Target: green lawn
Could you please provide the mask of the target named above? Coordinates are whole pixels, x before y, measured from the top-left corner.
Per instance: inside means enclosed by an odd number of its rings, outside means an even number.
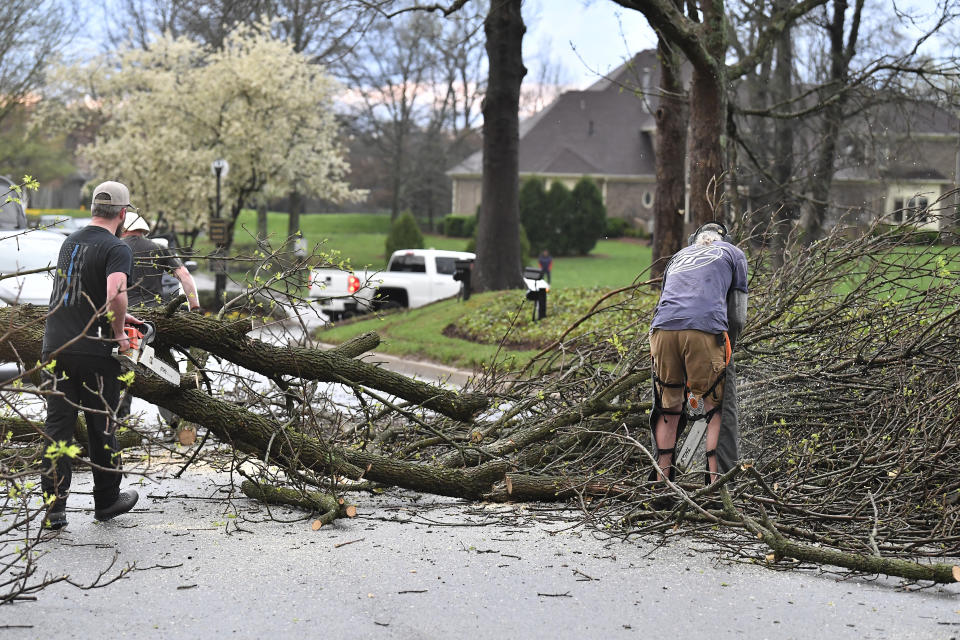
[[[582,257],[559,257],[554,259],[551,286],[558,287],[593,287],[598,286],[616,288],[629,285],[642,271],[649,267],[651,256],[651,249],[646,244],[624,239],[625,240],[601,240],[590,255]]]
[[[339,343],[365,332],[376,331],[382,339],[381,346],[376,350],[394,355],[438,362],[471,370],[483,364],[488,365],[493,361],[498,366],[518,366],[527,362],[538,350],[501,350],[495,345],[482,344],[443,335],[443,330],[465,313],[477,313],[495,296],[512,295],[520,299],[520,292],[494,292],[475,296],[467,303],[449,299],[416,309],[380,315],[369,315],[360,320],[320,330],[317,336],[323,342]]]
[[[389,225],[389,214],[351,214],[313,214],[301,216],[301,230],[311,248],[319,243],[324,252],[339,251],[342,257],[349,258],[354,269],[366,267],[383,268],[386,262],[384,246]],[[559,257],[554,260],[552,285],[558,287],[586,287],[601,286],[613,288],[629,285],[650,263],[650,248],[644,244],[628,240],[601,240],[592,254],[584,257]],[[235,238],[235,251],[248,252],[253,249],[256,229],[256,215],[253,210],[243,211],[238,221]],[[287,237],[287,213],[269,212],[268,217],[268,232],[274,245]],[[440,235],[426,235],[424,245],[429,248],[456,250],[464,250],[467,244],[465,238],[450,238]],[[208,253],[212,248],[205,238],[200,238],[196,246],[201,255]]]
[[[357,269],[366,267],[381,268],[386,264],[384,244],[390,225],[390,218],[388,213],[348,213],[344,214],[314,214],[302,215],[300,228],[311,249],[319,243],[322,251],[329,253],[337,251],[345,258],[349,258],[353,267]],[[235,233],[234,250],[238,253],[250,253],[255,245],[254,239],[256,232],[256,213],[251,210],[244,210],[238,219]],[[285,212],[268,212],[268,234],[272,245],[277,246],[287,237],[288,217]],[[467,241],[461,238],[447,238],[443,236],[426,235],[424,246],[441,249],[463,250]],[[209,253],[213,247],[204,236],[197,240],[196,250],[202,255]]]

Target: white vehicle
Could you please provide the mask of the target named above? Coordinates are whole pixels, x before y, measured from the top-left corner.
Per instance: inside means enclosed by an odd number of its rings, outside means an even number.
[[[41,230],[10,229],[0,231],[0,276],[53,267],[57,264],[60,248],[66,236],[60,233]],[[23,304],[48,305],[53,288],[54,274],[53,269],[44,271],[0,279],[0,306]]]
[[[392,254],[385,271],[358,271],[350,273],[336,269],[314,269],[311,274],[310,296],[318,299],[318,306],[333,320],[380,308],[416,308],[438,300],[455,296],[460,290],[460,283],[453,278],[458,260],[470,260],[475,257],[473,253],[430,249],[398,250]]]
[[[382,308],[416,308],[443,299],[455,296],[460,292],[461,283],[454,278],[458,261],[475,260],[475,253],[430,249],[409,249],[395,251],[391,256],[385,271],[365,271],[347,272],[336,269],[315,269],[311,272],[310,285],[310,296],[317,299],[318,306],[333,320]],[[524,279],[529,289],[544,288],[546,284]]]

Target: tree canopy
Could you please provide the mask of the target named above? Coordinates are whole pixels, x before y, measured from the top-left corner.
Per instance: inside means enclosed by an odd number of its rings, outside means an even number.
[[[81,156],[89,162],[97,179],[119,179],[129,184],[134,201],[151,218],[161,214],[181,231],[201,230],[215,207],[215,183],[209,166],[217,157],[227,159],[231,166],[222,186],[223,215],[233,222],[253,195],[282,196],[291,191],[339,202],[363,195],[351,189],[343,179],[348,169],[340,143],[333,105],[337,85],[324,70],[269,33],[268,24],[255,27],[239,25],[226,39],[223,49],[213,50],[185,38],[159,37],[146,49],[129,48],[78,67],[63,67],[56,71],[58,101],[44,100],[45,124],[58,119],[76,126],[78,119],[101,124],[92,140],[78,149]]]

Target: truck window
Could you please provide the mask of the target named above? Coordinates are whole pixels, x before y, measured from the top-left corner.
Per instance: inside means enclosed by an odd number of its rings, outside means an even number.
[[[438,274],[453,275],[456,270],[456,264],[457,258],[449,257],[436,257],[436,269]]]
[[[423,256],[407,255],[399,255],[392,258],[389,267],[389,272],[401,272],[426,273],[425,259]]]

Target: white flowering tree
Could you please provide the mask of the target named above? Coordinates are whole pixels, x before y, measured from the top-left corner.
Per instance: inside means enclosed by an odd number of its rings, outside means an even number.
[[[333,102],[338,86],[319,65],[312,64],[285,41],[270,36],[268,25],[238,27],[227,39],[223,50],[212,51],[190,40],[156,37],[148,50],[133,48],[120,51],[114,59],[101,59],[80,67],[59,70],[56,85],[60,94],[41,110],[41,122],[96,131],[88,143],[79,146],[80,157],[89,163],[96,180],[115,179],[128,183],[134,203],[153,219],[161,215],[182,233],[203,230],[215,207],[215,182],[209,167],[214,159],[226,158],[231,167],[222,184],[222,216],[229,220],[231,244],[234,224],[241,210],[256,197],[282,196],[292,192],[335,201],[352,200],[364,194],[351,190],[342,178],[349,169],[338,141]]]

